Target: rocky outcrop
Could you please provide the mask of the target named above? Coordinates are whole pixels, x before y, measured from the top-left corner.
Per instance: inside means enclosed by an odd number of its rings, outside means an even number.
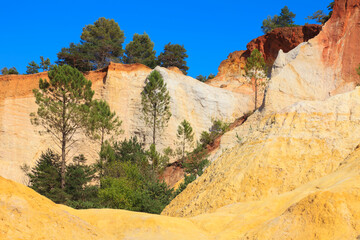
[[[360,227],[357,223],[360,216],[358,196],[360,192],[357,182],[360,178],[359,148],[360,114],[360,88],[354,89],[355,80],[358,76],[353,73],[349,81],[345,79],[346,73],[343,66],[332,68],[328,65],[330,60],[324,57],[324,52],[339,52],[340,56],[354,47],[347,44],[352,35],[358,33],[354,27],[359,21],[360,4],[356,1],[339,1],[335,3],[334,13],[345,10],[337,20],[331,19],[318,36],[288,53],[281,53],[275,62],[276,68],[266,91],[264,103],[261,109],[253,114],[244,124],[223,136],[220,146],[223,154],[214,161],[201,177],[191,184],[166,207],[162,214],[172,216],[192,216],[199,221],[206,221],[205,216],[212,218],[220,217],[216,221],[223,222],[226,227],[216,230],[215,224],[209,224],[207,229],[217,231],[219,239],[316,239],[357,238],[360,234]],[[337,40],[329,37],[329,42],[322,40],[340,25],[345,27],[338,30],[347,34]],[[355,52],[345,58],[354,59]],[[347,61],[340,58],[337,63]]]
[[[322,25],[312,24],[308,24],[303,26],[279,28],[275,29],[268,33],[253,40],[247,44],[247,50],[245,54],[248,55],[255,49],[257,49],[262,53],[265,60],[270,67],[277,57],[279,50],[281,50],[286,53],[298,46],[301,42],[306,42],[318,35],[322,28]]]
[[[280,53],[274,64],[274,73],[270,82],[265,100],[265,111],[276,111],[299,101],[306,100],[324,100],[334,95],[352,90],[359,83],[360,79],[355,70],[360,62],[359,55],[360,49],[360,45],[355,42],[358,40],[360,16],[359,2],[355,0],[353,1],[336,1],[334,8],[334,16],[325,25],[319,35],[315,38],[286,54]]]
[[[20,182],[24,183],[23,174],[20,167],[24,163],[32,165],[44,150],[54,145],[50,137],[46,135],[39,136],[37,128],[31,125],[29,114],[36,111],[37,107],[31,90],[37,88],[39,78],[47,78],[46,73],[39,74],[22,76],[0,76],[0,165],[0,175]],[[195,139],[199,138],[201,132],[209,129],[212,124],[212,119],[221,119],[225,121],[232,121],[251,109],[253,105],[252,99],[248,96],[209,86],[181,73],[163,68],[157,66],[156,70],[160,72],[164,78],[171,96],[171,107],[172,117],[157,144],[159,150],[169,146],[175,148],[176,132],[179,123],[185,119],[190,122],[195,132]],[[137,136],[139,140],[149,144],[151,140],[150,133],[145,126],[140,114],[141,94],[145,80],[152,70],[141,64],[126,65],[120,64],[110,64],[108,68],[93,72],[86,73],[85,76],[93,82],[92,86],[95,91],[95,98],[101,98],[106,100],[122,121],[122,127],[124,134],[120,135],[119,140],[133,136]],[[70,157],[83,152],[91,162],[97,159],[100,144],[91,141],[78,134],[79,143],[70,154]]]
[[[303,26],[280,28],[274,30],[253,40],[247,44],[247,51],[236,51],[230,54],[226,60],[222,61],[218,69],[218,73],[216,77],[206,82],[209,85],[226,89],[235,92],[251,96],[254,98],[254,87],[244,78],[245,70],[246,60],[250,55],[252,50],[257,49],[261,52],[265,60],[269,66],[272,66],[279,53],[286,53],[295,48],[300,44],[309,40],[318,35],[322,28],[320,25],[312,24]],[[258,106],[262,104],[264,91],[259,91],[258,102]]]

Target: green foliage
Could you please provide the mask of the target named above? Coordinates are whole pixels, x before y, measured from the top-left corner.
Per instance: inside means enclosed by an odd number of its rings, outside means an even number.
[[[215,75],[211,73],[210,75],[209,73],[209,76],[198,75],[196,78],[198,80],[202,82],[205,82],[211,79],[215,78]]]
[[[61,189],[61,165],[60,156],[49,149],[44,153],[42,153],[39,159],[31,170],[25,172],[29,179],[29,187],[30,187],[40,194],[45,196],[55,202],[65,204],[77,208],[87,208],[99,206],[97,202],[97,195],[98,187],[89,185],[89,183],[93,180],[95,172],[94,167],[85,165],[86,160],[83,155],[76,156],[74,159],[74,163],[70,164],[66,167],[66,185],[65,189]],[[26,167],[22,168],[26,170]]]
[[[120,62],[123,55],[122,45],[125,39],[123,30],[121,32],[119,25],[112,19],[108,19],[101,17],[92,25],[86,25],[83,29],[81,36],[81,40],[79,44],[70,43],[69,48],[62,48],[58,55],[57,65],[68,65],[78,69],[80,72],[89,71],[104,67],[108,65],[110,61],[116,62]]]
[[[5,68],[1,69],[1,74],[4,75],[9,75],[14,74],[12,75],[17,75],[19,74],[16,68],[15,67],[11,67],[9,70],[7,67],[3,67]]]
[[[263,21],[263,25],[261,27],[262,30],[265,34],[276,28],[285,27],[291,27],[296,26],[294,23],[293,19],[294,19],[296,15],[290,11],[288,7],[286,5],[283,9],[282,7],[279,17],[278,15],[274,15],[273,17],[269,16]]]
[[[115,143],[102,153],[103,160],[108,159],[104,164],[104,174],[101,180],[101,188],[99,192],[99,200],[102,205],[106,207],[116,208],[153,213],[160,213],[165,206],[170,202],[172,195],[172,189],[169,189],[165,183],[158,181],[159,167],[164,157],[156,152],[154,145],[146,152],[136,138]]]
[[[96,66],[92,63],[94,58],[90,53],[92,51],[87,51],[91,48],[90,45],[84,44],[86,45],[70,43],[70,46],[67,48],[62,48],[60,52],[57,55],[58,59],[56,63],[59,65],[65,65],[65,64],[77,69],[82,72],[94,70],[96,69]],[[87,46],[89,47],[85,47],[85,45]]]
[[[183,45],[167,43],[169,44],[165,45],[164,50],[158,57],[158,59],[160,66],[165,67],[169,67],[173,66],[177,67],[186,75],[189,68],[185,65],[187,64],[185,60],[188,56],[186,53],[186,50]]]
[[[263,58],[261,53],[256,49],[254,49],[251,53],[250,57],[247,58],[245,69],[246,75],[248,77],[248,81],[255,86],[255,100],[254,98],[255,105],[254,110],[258,109],[257,108],[257,101],[258,87],[260,84],[266,85],[267,81],[266,71],[267,67],[264,58]]]
[[[116,136],[123,132],[120,128],[122,123],[117,116],[115,112],[111,112],[110,106],[108,104],[105,100],[93,100],[90,107],[90,113],[89,111],[87,122],[88,120],[88,134],[92,139],[96,140],[100,140],[100,145],[101,147],[106,139],[106,135]]]
[[[187,154],[189,146],[190,147],[192,147],[194,140],[194,135],[193,130],[189,122],[185,120],[183,120],[178,127],[177,132],[177,134],[178,144],[180,148],[181,158],[183,162],[185,159],[185,155]]]
[[[159,176],[163,171],[168,164],[169,162],[169,158],[167,155],[163,155],[156,151],[156,148],[154,144],[151,144],[148,153],[149,161],[150,161],[152,165],[152,169],[154,176]]]
[[[43,56],[40,56],[40,68],[44,71],[49,71],[51,66],[51,63],[49,58],[45,59],[44,58]]]
[[[126,57],[124,58],[124,62],[128,64],[135,63],[140,63],[145,65],[151,68],[155,68],[156,66],[156,56],[155,58],[156,51],[152,49],[154,48],[154,43],[150,40],[149,36],[145,33],[142,35],[135,33],[133,37],[133,41],[130,42],[126,45],[125,50]]]
[[[189,184],[195,180],[196,180],[197,176],[201,176],[202,175],[204,170],[210,163],[207,158],[208,155],[206,149],[204,149],[203,145],[202,145],[198,143],[196,148],[188,155],[188,157],[187,161],[183,163],[183,165],[185,169],[184,182],[180,184],[179,188],[174,192],[174,197],[175,197],[183,191],[187,186]]]
[[[92,25],[86,25],[83,29],[81,36],[81,45],[85,48],[85,52],[89,54],[93,62],[96,69],[101,68],[107,66],[110,61],[119,62],[123,54],[122,44],[123,44],[125,39],[124,33],[120,28],[118,24],[112,19],[108,19],[101,17]]]
[[[88,184],[95,178],[95,174],[96,170],[93,166],[86,165],[86,158],[82,155],[74,157],[73,162],[66,167],[66,181],[65,192],[71,196],[68,201],[68,205],[70,205],[76,208],[84,208],[93,207],[97,206],[96,201],[97,203],[97,197],[98,187],[90,185]]]
[[[246,63],[245,69],[246,75],[250,77],[250,78],[257,77],[259,72],[266,72],[266,64],[264,59],[259,51],[260,50],[254,49],[251,53],[250,57],[247,58]]]
[[[148,127],[152,129],[153,140],[152,144],[156,145],[156,136],[157,132],[161,132],[168,122],[171,116],[170,107],[170,96],[165,83],[161,75],[158,71],[154,70],[147,78],[145,87],[141,94],[142,114],[145,123]]]
[[[37,112],[31,114],[31,122],[35,125],[41,125],[46,131],[44,132],[52,136],[55,144],[61,149],[61,187],[65,188],[66,155],[76,141],[74,138],[75,133],[87,126],[84,120],[89,110],[89,105],[92,99],[94,93],[91,89],[91,81],[87,80],[78,70],[66,65],[62,66],[54,66],[53,70],[48,72],[49,80],[43,79],[39,79],[39,89],[33,90],[38,108]]]
[[[28,66],[26,66],[27,70],[26,71],[27,74],[34,74],[40,72],[38,71],[40,67],[39,66],[35,61],[31,61],[33,62],[30,62]]]
[[[360,76],[360,63],[359,66],[356,70],[359,76]]]
[[[60,170],[61,166],[60,160],[60,156],[52,151],[53,150],[48,149],[45,153],[42,153],[40,157],[37,161],[35,165],[30,172],[26,172],[26,174],[29,178],[29,187],[30,187],[40,194],[48,198],[57,203],[64,203],[69,196],[62,190],[60,186],[61,180]]]
[[[212,120],[213,125],[212,126],[209,130],[211,131],[209,132],[203,131],[201,134],[200,138],[200,142],[204,148],[208,145],[213,145],[216,138],[228,131],[229,131],[230,125],[229,123],[224,122],[220,120]]]
[[[327,15],[321,10],[319,10],[314,13],[313,14],[312,16],[308,16],[308,17],[304,19],[307,20],[314,20],[319,23],[322,24],[324,24],[327,20]]]
[[[203,173],[204,168],[208,166],[209,162],[207,158],[208,156],[207,150],[200,144],[198,143],[196,148],[190,153],[188,155],[188,159],[183,164],[186,173],[197,176],[201,176]]]

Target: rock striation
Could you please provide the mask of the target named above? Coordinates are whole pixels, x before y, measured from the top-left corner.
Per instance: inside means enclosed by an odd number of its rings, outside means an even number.
[[[49,136],[37,134],[38,129],[31,125],[29,114],[38,110],[31,90],[37,87],[39,78],[47,78],[46,72],[34,75],[0,76],[0,165],[0,175],[25,184],[24,174],[19,167],[25,163],[31,166],[47,148],[53,146],[53,142]],[[195,131],[195,139],[199,138],[201,132],[209,129],[212,124],[212,119],[221,119],[225,121],[232,121],[251,109],[253,105],[252,99],[248,96],[210,86],[184,75],[180,72],[159,67],[155,68],[164,78],[171,96],[171,106],[172,117],[157,144],[159,150],[169,146],[175,149],[176,131],[179,123],[185,119],[189,121]],[[95,98],[101,98],[106,100],[122,121],[122,128],[124,132],[118,139],[129,138],[136,135],[141,142],[149,143],[151,139],[150,134],[143,122],[140,111],[141,105],[141,93],[146,78],[152,70],[141,64],[124,65],[111,63],[107,69],[86,73],[85,76],[92,81],[95,92]],[[83,152],[90,162],[97,159],[99,148],[99,143],[91,142],[79,134],[78,139],[82,140],[70,154],[70,157]]]

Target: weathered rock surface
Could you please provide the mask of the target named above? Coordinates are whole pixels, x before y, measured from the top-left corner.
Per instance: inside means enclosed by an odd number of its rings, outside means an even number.
[[[346,71],[343,66],[336,68],[330,67],[328,58],[324,58],[324,52],[337,52],[340,45],[341,55],[354,47],[349,45],[347,37],[358,33],[353,26],[359,22],[359,11],[360,5],[358,1],[336,1],[334,10],[337,16],[339,11],[343,11],[340,18],[333,18],[325,25],[324,30],[315,38],[286,54],[281,53],[275,63],[276,67],[265,97],[264,105],[241,126],[225,134],[221,140],[220,151],[225,151],[205,172],[202,176],[190,185],[166,207],[162,214],[172,216],[194,216],[205,221],[205,216],[215,218],[214,214],[223,214],[222,222],[227,226],[219,231],[219,239],[352,239],[360,236],[359,219],[359,188],[357,183],[360,179],[359,170],[360,163],[356,160],[359,156],[360,106],[360,88],[354,89],[356,74],[352,73],[350,80],[346,78]],[[323,41],[324,37],[333,35],[328,31],[336,31],[335,26],[340,25],[345,27],[339,31],[347,33],[337,40],[329,37],[329,42],[337,41],[333,44]],[[345,59],[354,59],[355,51]],[[217,228],[210,224],[208,230]],[[347,61],[340,58],[337,62]]]
[[[21,76],[0,76],[0,165],[0,175],[24,183],[24,176],[19,166],[25,163],[32,165],[44,150],[54,145],[50,137],[45,135],[41,136],[37,133],[38,129],[31,125],[29,114],[36,111],[37,107],[31,90],[37,87],[39,78],[45,78],[47,74],[41,73],[40,74]],[[176,132],[179,123],[185,119],[189,121],[195,131],[195,139],[199,138],[201,131],[208,130],[212,124],[211,119],[221,119],[227,121],[232,121],[251,109],[253,105],[252,99],[248,96],[209,86],[181,73],[158,67],[156,68],[164,78],[171,96],[171,108],[172,116],[167,127],[158,142],[158,150],[168,146],[175,148]],[[152,137],[142,121],[140,112],[141,104],[141,93],[146,78],[152,70],[143,65],[137,64],[130,65],[112,64],[106,69],[87,73],[86,77],[92,81],[95,92],[95,98],[105,99],[123,122],[122,127],[125,133],[119,137],[123,139],[136,135],[140,141],[150,142]],[[84,153],[90,161],[96,160],[100,144],[91,142],[79,135],[79,139],[83,139],[70,154],[71,157],[75,154]]]
[[[268,33],[253,40],[247,44],[247,51],[245,54],[249,55],[254,49],[258,49],[262,53],[264,58],[267,63],[271,66],[277,57],[278,53],[280,49],[285,52],[288,52],[293,49],[301,43],[306,42],[318,35],[321,30],[322,26],[315,24],[308,24],[303,26],[291,27],[277,28]]]
[[[225,89],[254,97],[254,87],[244,78],[246,61],[247,57],[249,57],[252,50],[257,49],[261,52],[268,65],[271,66],[278,56],[279,50],[281,54],[289,52],[300,44],[309,40],[318,35],[322,27],[319,25],[311,24],[303,26],[282,28],[275,29],[267,34],[266,34],[255,39],[248,43],[246,51],[237,51],[230,53],[227,59],[222,61],[218,69],[218,73],[216,77],[206,82],[207,84]],[[263,101],[264,91],[258,91],[258,105],[261,105]]]

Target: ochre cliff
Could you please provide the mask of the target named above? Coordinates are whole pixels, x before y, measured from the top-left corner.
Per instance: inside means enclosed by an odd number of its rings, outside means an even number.
[[[0,76],[0,165],[0,175],[25,184],[24,174],[19,167],[25,163],[32,166],[41,153],[54,144],[49,136],[45,135],[40,136],[38,132],[39,129],[30,124],[30,113],[36,111],[37,106],[31,89],[37,88],[39,79],[48,77],[46,73],[41,73],[36,75]],[[189,121],[195,131],[195,138],[198,139],[202,131],[207,131],[212,125],[212,119],[220,119],[231,122],[254,107],[251,97],[210,86],[176,71],[158,67],[155,69],[160,72],[164,78],[171,97],[171,107],[172,117],[157,142],[159,151],[168,146],[175,148],[176,132],[179,123],[185,119]],[[141,117],[141,93],[146,78],[152,70],[144,65],[139,64],[125,65],[111,63],[108,68],[97,71],[85,73],[85,77],[92,81],[92,87],[95,91],[95,98],[101,98],[106,100],[122,121],[122,127],[124,134],[120,135],[118,139],[123,139],[137,136],[139,140],[149,144],[151,139],[150,134]],[[88,158],[90,163],[98,158],[99,143],[92,142],[79,134],[76,136],[80,140],[69,156],[82,153]]]
[[[250,84],[247,81],[244,77],[245,71],[246,60],[254,49],[258,49],[262,54],[269,67],[273,64],[278,55],[279,49],[286,53],[298,46],[300,44],[309,40],[318,35],[321,30],[322,26],[314,24],[309,24],[304,26],[278,28],[268,33],[253,40],[247,44],[247,51],[237,51],[230,53],[226,60],[222,61],[218,69],[218,73],[216,77],[206,82],[207,84],[240,93],[253,96],[254,94],[254,87]],[[258,105],[262,104],[264,91],[259,89]]]
[[[252,240],[263,239],[360,239],[360,233],[360,123],[360,87],[355,87],[359,78],[345,63],[357,66],[358,47],[350,43],[360,21],[360,5],[358,0],[335,0],[334,17],[327,23],[319,35],[287,53],[280,51],[272,70],[272,77],[266,92],[263,106],[246,120],[243,124],[226,133],[221,139],[220,148],[211,164],[199,178],[192,183],[167,206],[161,216],[110,209],[86,210],[76,210],[55,204],[22,185],[0,177],[0,239],[58,239],[61,231],[61,237],[68,239],[236,239]],[[119,102],[106,87],[122,85],[120,79],[132,79],[126,84],[131,86],[140,72],[109,71],[105,79],[105,87],[101,81],[94,83],[104,89],[98,93],[103,97],[108,97],[112,106]],[[187,88],[182,84],[192,84],[190,80],[173,71],[157,68],[171,86],[184,92],[195,91],[199,88]],[[339,59],[332,58],[325,53],[338,53]],[[177,99],[177,104],[190,104]]]
[[[235,224],[240,229],[228,231],[222,228],[221,234],[226,240],[236,236],[240,239],[352,239],[360,235],[359,225],[351,223],[359,221],[359,200],[356,200],[360,189],[356,184],[359,179],[358,147],[360,142],[360,88],[353,89],[359,76],[354,73],[347,80],[343,68],[330,67],[328,58],[324,58],[324,51],[338,53],[347,59],[356,59],[350,62],[355,68],[359,63],[354,56],[359,49],[345,57],[341,54],[355,48],[347,44],[353,34],[359,33],[354,26],[360,22],[359,6],[358,1],[338,1],[335,5],[334,12],[341,17],[330,20],[319,35],[307,43],[302,44],[286,54],[281,51],[275,62],[269,86],[266,91],[264,105],[241,126],[225,134],[221,140],[220,148],[224,153],[214,161],[201,177],[191,184],[165,208],[163,214],[171,216],[199,216],[224,213],[223,222],[228,216],[223,211],[233,215],[233,219],[228,221],[226,226],[230,228]],[[345,26],[338,31],[347,33],[339,39],[329,38],[329,42],[323,41],[325,36],[331,36],[331,31],[337,31],[336,25]],[[336,62],[347,61],[340,58]],[[228,236],[222,231],[229,232]]]

